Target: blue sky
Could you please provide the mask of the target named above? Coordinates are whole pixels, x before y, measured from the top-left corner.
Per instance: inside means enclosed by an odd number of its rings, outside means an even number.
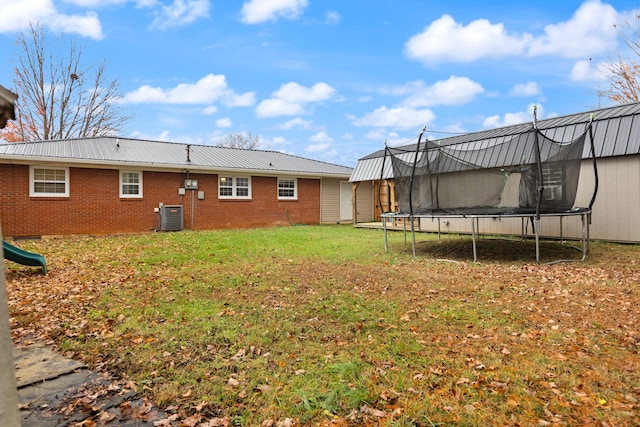
[[[123,112],[134,115],[121,136],[198,144],[215,144],[228,133],[250,132],[260,137],[263,148],[353,167],[357,159],[383,147],[385,140],[391,145],[413,142],[424,125],[430,139],[532,120],[532,105],[538,105],[538,118],[569,114],[609,105],[606,99],[598,96],[598,89],[607,88],[604,65],[625,48],[614,26],[640,13],[633,1],[572,0],[524,2],[505,1],[342,0],[0,0],[0,84],[13,88],[13,61],[16,56],[15,35],[36,20],[44,25],[49,33],[64,33],[84,48],[83,61],[87,66],[106,60],[107,74],[120,82]]]

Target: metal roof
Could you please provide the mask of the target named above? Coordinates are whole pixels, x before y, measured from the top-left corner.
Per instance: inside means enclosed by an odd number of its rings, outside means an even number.
[[[348,177],[353,172],[351,168],[274,151],[236,149],[223,147],[111,137],[96,137],[51,141],[0,144],[0,162],[23,163],[61,163],[100,166],[130,167],[134,168],[199,171],[204,173],[233,172],[252,173],[266,175],[284,174],[289,175],[327,177]]]
[[[640,102],[551,118],[537,121],[536,126],[547,137],[560,142],[571,141],[584,132],[593,113],[593,136],[596,157],[607,157],[640,154]],[[531,145],[531,141],[524,137],[533,127],[533,123],[523,123],[494,129],[486,130],[429,141],[428,142],[449,148],[474,149],[490,146],[516,138],[517,142],[512,148],[499,152],[498,158],[492,160],[490,164],[513,164],[515,152],[523,152],[521,144]],[[382,149],[359,159],[350,178],[351,182],[367,181],[380,179],[385,150]],[[385,163],[383,179],[392,178],[393,174],[390,166]],[[586,142],[582,158],[591,158],[590,144]],[[399,148],[409,151],[416,151],[417,139],[415,143],[406,145]]]

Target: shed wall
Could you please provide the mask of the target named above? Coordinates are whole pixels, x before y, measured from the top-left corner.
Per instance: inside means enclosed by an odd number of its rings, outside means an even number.
[[[374,220],[374,182],[370,181],[362,182],[358,185],[356,195],[356,204],[357,222],[370,222]]]
[[[593,239],[602,240],[640,243],[640,155],[616,157],[598,159],[599,190],[593,207],[592,222],[590,226],[590,235]],[[582,224],[579,216],[563,218],[561,227],[560,218],[543,218],[541,222],[541,234],[545,237],[557,238],[561,236],[569,238],[580,238],[582,234]],[[498,218],[492,219],[482,219],[479,223],[479,232],[486,234],[499,234],[518,235],[523,231],[522,220],[515,218]],[[576,206],[584,207],[589,205],[595,183],[592,160],[582,161]],[[449,218],[446,225],[443,220],[422,219],[420,225],[421,230],[437,232],[439,226],[441,232],[471,233],[471,223],[469,219],[457,218]],[[525,224],[528,235],[532,234],[531,224]]]
[[[321,223],[326,224],[334,224],[340,222],[340,179],[331,179],[323,178],[321,185]]]

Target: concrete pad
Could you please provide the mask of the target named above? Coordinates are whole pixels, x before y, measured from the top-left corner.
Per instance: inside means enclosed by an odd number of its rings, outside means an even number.
[[[23,348],[14,348],[14,363],[18,386],[18,397],[22,427],[55,427],[76,425],[86,420],[104,425],[131,427],[153,427],[155,421],[166,418],[166,414],[151,406],[134,391],[121,391],[109,388],[113,381],[89,370],[80,362],[66,358],[42,346],[31,346]],[[77,404],[84,397],[91,399],[87,405]],[[106,415],[104,423],[99,418],[101,414]],[[101,393],[107,389],[111,392]]]
[[[14,364],[16,375],[16,382],[19,389],[28,385],[45,381],[67,374],[71,373],[79,369],[85,368],[85,365],[80,362],[66,358],[46,348],[39,346],[30,346],[22,349],[14,349]]]

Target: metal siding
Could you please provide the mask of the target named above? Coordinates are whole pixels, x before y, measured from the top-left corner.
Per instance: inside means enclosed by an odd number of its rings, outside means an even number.
[[[356,191],[356,198],[357,222],[370,222],[374,220],[374,212],[373,203],[374,199],[372,182],[361,182]]]
[[[611,150],[611,155],[616,156],[623,155],[627,153],[627,148],[629,141],[629,136],[631,128],[632,118],[628,116],[619,119],[619,128],[617,132],[616,139],[614,145]]]
[[[321,183],[322,188],[321,195],[321,223],[338,223],[340,220],[340,179],[324,178]]]
[[[604,138],[606,138],[603,145],[602,150],[600,153],[600,157],[607,157],[612,156],[615,150],[615,146],[618,141],[618,133],[620,125],[620,118],[613,118],[608,121],[606,133]]]
[[[561,139],[562,135],[560,133],[561,128],[555,127],[542,132],[546,137],[552,140],[556,141],[560,139]]]
[[[608,121],[599,121],[594,123],[594,127],[593,132],[594,141],[595,157],[601,157],[601,155],[604,150],[605,142],[607,133]]]
[[[388,157],[385,161],[382,157],[377,158],[360,160],[359,159],[349,180],[351,182],[358,182],[374,180],[379,180],[382,166],[384,161],[385,170],[383,175],[383,179],[393,177],[391,161]]]
[[[495,165],[496,167],[500,165],[506,165],[510,163],[507,161],[508,155],[510,151],[508,148],[508,143],[513,143],[514,139],[513,137],[507,137],[509,138],[505,138],[502,142],[500,151],[497,154],[497,156],[495,160]]]
[[[198,145],[107,137],[38,142],[34,143],[16,143],[0,145],[0,159],[10,159],[14,156],[40,161],[76,162],[111,163],[155,165],[163,167],[185,169],[196,167],[215,169],[232,169],[253,170],[259,173],[274,173],[285,172],[326,176],[347,177],[353,172],[351,168],[273,151],[232,149],[223,147]],[[186,153],[189,146],[189,157]]]
[[[640,115],[632,116],[632,122],[630,130],[629,139],[627,147],[627,151],[625,154],[640,154]]]
[[[552,139],[563,142],[571,141],[581,134],[586,128],[593,114],[593,131],[596,157],[619,156],[640,153],[640,103],[636,103],[546,119],[537,121],[538,128],[542,130],[545,135]],[[522,155],[527,156],[527,162],[533,161],[532,153],[533,139],[526,133],[533,128],[530,122],[521,124],[456,136],[437,140],[442,146],[454,146],[461,149],[484,147],[491,139],[508,137],[517,138],[516,148],[511,149],[511,152],[500,152],[498,158],[502,161],[491,159],[479,158],[475,162],[493,166],[520,164]],[[357,181],[362,181],[370,179],[379,179],[379,169],[375,172],[370,170],[368,174],[361,173],[357,164],[353,177],[357,177]],[[590,145],[588,142],[583,152],[583,158],[591,158]],[[625,135],[629,120],[631,125],[628,140]],[[374,157],[383,151],[378,151],[366,157],[368,159]],[[415,143],[403,148],[415,148]],[[619,124],[623,126],[620,134],[618,130]],[[529,145],[524,148],[519,144]]]

